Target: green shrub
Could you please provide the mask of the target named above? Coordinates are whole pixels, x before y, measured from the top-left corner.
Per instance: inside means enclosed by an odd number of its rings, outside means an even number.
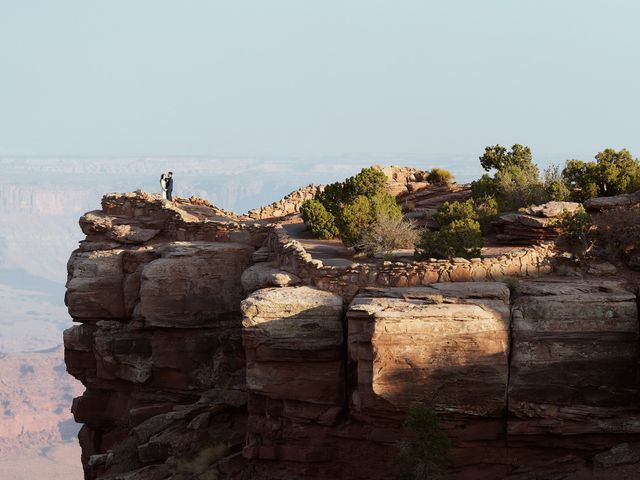
[[[571,191],[562,175],[559,165],[550,165],[544,172],[544,188],[546,199],[546,201],[566,201],[571,199]]]
[[[456,257],[471,258],[479,257],[483,241],[480,225],[476,220],[467,218],[454,221],[443,227],[438,231],[424,231],[419,242],[416,246],[415,254],[418,259],[432,258],[440,258],[444,259]]]
[[[402,213],[394,198],[386,192],[379,192],[371,197],[363,195],[359,195],[350,203],[343,208],[337,222],[341,238],[343,242],[346,246],[353,246],[360,250],[360,245],[362,236],[374,223],[379,215],[385,214],[391,217],[398,219],[402,219]]]
[[[445,471],[448,453],[451,446],[451,442],[445,433],[441,431],[439,419],[436,413],[424,405],[420,404],[410,407],[404,425],[409,434],[409,439],[398,444],[398,455],[395,462],[398,473],[398,478],[402,480],[433,480],[439,478]]]
[[[446,202],[440,206],[437,212],[434,216],[434,220],[442,227],[447,225],[456,220],[471,219],[478,221],[480,225],[482,233],[485,235],[492,232],[493,225],[490,223],[498,218],[498,204],[494,197],[484,197],[477,200],[469,200],[462,202]]]
[[[477,201],[490,197],[495,197],[500,212],[507,211],[513,211],[531,204],[538,204],[547,201],[545,186],[539,177],[539,170],[532,160],[532,155],[530,147],[514,144],[509,151],[504,147],[497,145],[484,148],[485,152],[480,158],[481,164],[485,170],[496,170],[495,176],[484,174],[481,178],[471,183],[472,198]]]
[[[364,168],[356,175],[347,179],[344,183],[345,201],[349,202],[358,195],[363,195],[370,198],[379,193],[385,192],[386,190],[387,177],[382,171],[372,167]]]
[[[446,202],[439,207],[437,212],[433,218],[441,227],[451,223],[456,220],[469,219],[475,218],[476,214],[472,200],[468,200],[463,202],[455,201],[457,202]]]
[[[333,238],[338,235],[339,231],[335,224],[335,219],[334,215],[327,211],[324,205],[315,199],[310,200],[306,200],[302,205],[300,210],[304,221],[309,229],[316,238],[327,239]]]
[[[640,189],[640,162],[632,157],[631,153],[625,149],[618,151],[611,149],[606,149],[595,156],[595,161],[585,162],[578,160],[568,160],[562,173],[564,180],[574,190],[574,198],[578,201],[583,201],[590,198],[601,196],[611,196],[635,191]]]
[[[376,214],[373,223],[366,228],[361,236],[359,243],[360,249],[364,252],[369,254],[382,253],[388,257],[393,250],[404,248],[413,248],[419,237],[415,223],[402,217],[387,211],[381,211]]]
[[[590,214],[586,212],[583,207],[573,212],[569,212],[565,210],[559,220],[558,225],[562,232],[562,234],[568,245],[570,252],[580,259],[584,258],[592,248],[594,242],[590,239],[590,233],[593,227],[593,222]]]
[[[485,147],[485,153],[479,158],[482,166],[486,171],[494,170],[501,171],[510,166],[520,168],[529,168],[532,164],[532,153],[529,147],[518,144],[514,144],[509,151],[500,145],[490,146]]]
[[[507,166],[502,170],[498,171],[495,176],[497,192],[495,197],[497,201],[501,211],[515,211],[520,208],[528,206],[532,204],[540,204],[545,202],[546,198],[543,183],[540,181],[538,169],[535,165],[531,164],[525,167],[512,165]]]
[[[374,222],[377,215],[386,212],[397,218],[401,217],[401,210],[394,198],[386,190],[387,177],[383,172],[375,168],[364,168],[358,174],[347,179],[343,182],[337,182],[326,186],[323,191],[316,194],[313,205],[309,205],[303,213],[303,217],[314,235],[319,238],[332,238],[339,234],[345,246],[352,246],[359,248],[360,241],[363,234]]]
[[[472,182],[471,185],[472,198],[475,200],[479,200],[483,199],[487,197],[495,197],[498,190],[498,186],[494,177],[492,177],[488,174],[483,174],[479,179]]]
[[[371,203],[369,199],[363,195],[359,195],[351,203],[346,205],[342,210],[338,221],[340,236],[344,245],[349,246],[357,245],[361,235],[368,226],[372,223],[374,216]]]
[[[448,170],[442,169],[436,167],[431,169],[427,176],[427,182],[434,184],[447,184],[452,182],[453,178],[453,174]]]
[[[347,179],[343,182],[336,182],[325,187],[324,190],[316,195],[316,199],[325,206],[326,209],[336,217],[340,216],[340,210],[355,200],[355,198],[361,195],[370,198],[379,193],[386,192],[386,186],[387,176],[381,171],[372,167],[363,169],[358,174]]]
[[[497,200],[494,197],[490,196],[474,201],[474,207],[476,214],[476,218],[480,226],[483,235],[487,235],[494,232],[494,228],[492,222],[498,219],[499,215],[499,208]]]

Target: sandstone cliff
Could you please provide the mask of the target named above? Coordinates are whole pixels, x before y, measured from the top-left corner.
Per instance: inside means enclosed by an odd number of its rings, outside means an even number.
[[[635,442],[640,442],[640,406],[638,402],[638,297],[621,279],[547,277],[523,279],[510,285],[469,276],[426,279],[414,287],[380,286],[376,276],[360,276],[340,291],[298,264],[307,258],[292,241],[274,252],[279,233],[274,224],[224,218],[207,205],[172,205],[150,196],[129,194],[104,197],[102,210],[85,214],[80,223],[87,237],[70,257],[66,302],[77,325],[64,333],[67,370],[86,385],[87,391],[73,402],[75,418],[85,424],[80,434],[86,479],[336,479],[393,479],[397,442],[407,436],[401,425],[409,405],[422,402],[439,413],[444,431],[452,440],[449,476],[456,479],[541,478],[623,478],[638,470]],[[320,273],[322,262],[308,261]]]

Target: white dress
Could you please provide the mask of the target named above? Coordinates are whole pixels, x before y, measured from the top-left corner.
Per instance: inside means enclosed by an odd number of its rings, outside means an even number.
[[[166,178],[164,178],[160,180],[161,191],[161,195],[162,199],[167,199],[166,186],[167,181]]]

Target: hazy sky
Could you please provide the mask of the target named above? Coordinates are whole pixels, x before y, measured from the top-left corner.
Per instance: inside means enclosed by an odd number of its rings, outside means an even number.
[[[465,1],[287,0],[100,0],[0,0],[0,155],[308,155],[370,152],[479,153],[487,143],[528,143],[537,154],[570,153],[591,155],[606,146],[627,147],[640,156],[640,40],[640,2],[633,0],[469,0]]]

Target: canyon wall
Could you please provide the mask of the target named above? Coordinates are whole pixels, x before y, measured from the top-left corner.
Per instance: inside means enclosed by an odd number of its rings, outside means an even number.
[[[406,264],[380,264],[375,275],[347,277],[325,283],[324,266],[280,233],[280,226],[261,222],[239,222],[222,218],[205,205],[173,205],[142,193],[106,196],[101,211],[90,212],[80,220],[86,238],[70,258],[66,303],[77,325],[65,332],[65,357],[68,371],[88,388],[73,404],[75,419],[85,424],[80,434],[86,479],[394,479],[399,441],[408,438],[402,423],[410,406],[419,402],[436,411],[452,444],[448,477],[457,479],[624,478],[638,469],[635,442],[640,442],[640,406],[638,402],[638,313],[636,293],[621,279],[555,277],[552,271],[552,253],[543,246],[493,261],[497,268],[462,261]],[[475,264],[492,275],[419,277],[396,286],[379,275],[392,268],[405,278],[418,269],[447,269],[459,264],[472,273]],[[513,273],[523,276],[505,283],[497,280]],[[596,455],[609,455],[607,461],[593,460]],[[521,260],[535,254],[535,263]]]

